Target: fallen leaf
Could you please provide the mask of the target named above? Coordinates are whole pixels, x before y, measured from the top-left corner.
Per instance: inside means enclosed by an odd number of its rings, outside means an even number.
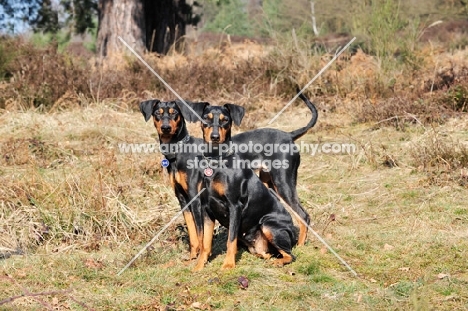
[[[199,302],[195,302],[191,304],[191,307],[197,309],[202,309],[202,304]]]
[[[54,305],[58,305],[59,301],[60,300],[56,297],[53,297],[52,300],[52,304]]]
[[[220,279],[217,277],[213,278],[212,278],[208,280],[208,284],[219,283],[220,283]]]
[[[175,266],[176,263],[172,260],[168,262],[167,263],[162,265],[162,268],[169,268]]]
[[[448,301],[453,300],[457,300],[459,298],[457,294],[454,294],[450,295],[444,298],[446,299],[443,300]]]
[[[389,244],[385,244],[383,248],[385,249],[383,250],[390,250],[394,249],[394,246],[393,246]]]
[[[238,281],[240,285],[241,289],[247,289],[249,285],[248,279],[246,277],[242,276],[241,275],[238,279]]]
[[[91,268],[98,269],[103,268],[103,265],[101,261],[95,260],[91,258],[87,258],[89,259],[86,259],[85,264],[86,267]]]
[[[327,253],[327,248],[326,247],[322,247],[320,250],[320,253],[323,255]]]
[[[438,280],[439,279],[443,279],[449,277],[449,275],[448,274],[440,273],[437,275]]]
[[[356,300],[357,303],[360,303],[362,299],[362,294],[359,294]]]
[[[402,268],[398,268],[398,270],[406,272],[410,270],[410,267],[400,267]]]
[[[372,278],[370,280],[371,283],[375,283],[378,281]]]
[[[337,294],[335,293],[331,294],[327,293],[324,293],[322,296],[322,297],[330,299],[337,299]]]
[[[17,270],[16,275],[16,277],[21,278],[23,278],[27,276],[27,274],[25,270],[23,269],[19,270]]]

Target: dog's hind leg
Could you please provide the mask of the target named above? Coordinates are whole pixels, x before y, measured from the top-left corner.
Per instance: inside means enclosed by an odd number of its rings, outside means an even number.
[[[261,228],[263,235],[273,247],[275,247],[282,257],[275,260],[273,265],[282,266],[292,262],[296,259],[292,254],[293,238],[294,234],[287,227],[281,228],[283,227],[278,226],[279,222],[272,221],[270,227],[266,222]]]
[[[296,218],[299,217],[298,221],[299,229],[299,235],[297,243],[298,247],[304,245],[307,235],[308,228],[307,227],[310,223],[310,217],[303,207],[300,203],[296,189],[296,178],[297,174],[288,177],[283,173],[275,173],[271,175],[273,181],[274,187],[275,192],[294,210],[297,215],[291,215]]]
[[[274,261],[274,265],[281,267],[284,265],[288,264],[293,262],[294,260],[295,259],[293,255],[282,250],[279,250],[279,251],[282,256],[282,258],[279,258]]]

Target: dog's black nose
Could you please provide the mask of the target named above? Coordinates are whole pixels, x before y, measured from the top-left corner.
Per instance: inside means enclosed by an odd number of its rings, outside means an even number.
[[[218,142],[220,139],[220,135],[218,134],[212,133],[210,136],[211,140],[215,142]]]
[[[170,133],[172,128],[171,127],[170,125],[162,125],[161,127],[161,131],[164,133]]]

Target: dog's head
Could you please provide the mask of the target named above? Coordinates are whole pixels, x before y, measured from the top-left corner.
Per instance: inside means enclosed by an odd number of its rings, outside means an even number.
[[[229,140],[230,140],[232,123],[240,125],[245,113],[245,109],[243,107],[233,104],[226,104],[222,106],[213,106],[208,103],[193,103],[191,107],[193,111],[190,111],[190,116],[187,120],[194,122],[199,120],[198,115],[203,120],[202,124],[203,137],[206,142],[210,142],[214,144],[222,144]]]
[[[185,105],[185,104],[179,101],[173,101],[163,102],[157,99],[140,102],[140,110],[144,116],[146,122],[153,116],[153,121],[158,133],[160,141],[163,143],[168,143],[185,129],[185,124],[184,115],[190,110]]]

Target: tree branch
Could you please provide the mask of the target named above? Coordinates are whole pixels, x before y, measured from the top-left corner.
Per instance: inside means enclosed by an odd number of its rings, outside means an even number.
[[[315,4],[312,0],[311,2],[311,14],[312,22],[312,26],[315,36],[318,36],[319,34],[319,32],[316,25],[315,13],[315,9],[314,8]]]

